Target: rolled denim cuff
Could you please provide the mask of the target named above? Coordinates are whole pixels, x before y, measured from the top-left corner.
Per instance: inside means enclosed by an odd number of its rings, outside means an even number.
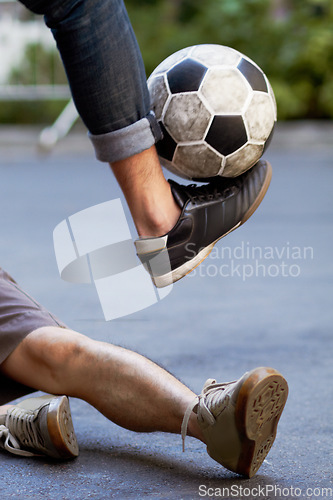
[[[88,132],[88,135],[95,149],[96,158],[101,161],[111,163],[122,160],[148,149],[164,136],[153,112],[150,112],[147,116],[128,126],[105,134],[95,135]]]

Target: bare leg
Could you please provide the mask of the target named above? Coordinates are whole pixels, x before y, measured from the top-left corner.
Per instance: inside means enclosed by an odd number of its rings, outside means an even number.
[[[17,381],[37,389],[54,394],[63,394],[83,399],[95,407],[108,418],[117,424],[130,430],[146,432],[157,431],[180,433],[181,425],[186,408],[195,396],[193,392],[159,366],[139,354],[107,343],[94,341],[76,332],[55,327],[47,327],[36,330],[28,335],[0,367],[5,374]],[[203,441],[202,434],[198,426],[196,416],[192,413],[188,429],[189,434]]]
[[[161,236],[168,232],[174,226],[180,215],[180,208],[176,203],[172,195],[169,184],[164,177],[162,170],[156,151],[155,146],[138,154],[121,161],[111,164],[111,167],[123,192],[126,199],[139,235],[140,237],[149,236]]]

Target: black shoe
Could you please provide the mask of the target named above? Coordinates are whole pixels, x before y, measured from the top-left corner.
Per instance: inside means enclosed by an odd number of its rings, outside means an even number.
[[[272,174],[272,168],[268,162],[260,160],[256,165],[242,175],[235,178],[218,178],[203,186],[190,185],[182,186],[170,180],[172,194],[182,210],[181,214],[175,226],[165,236],[137,239],[135,243],[138,256],[149,272],[156,287],[163,287],[171,284],[182,278],[196,267],[208,256],[216,242],[241,225],[253,214],[263,199],[269,186]]]

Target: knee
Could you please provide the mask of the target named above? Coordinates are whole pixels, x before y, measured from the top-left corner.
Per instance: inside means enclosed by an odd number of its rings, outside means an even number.
[[[22,4],[26,6],[32,13],[39,15],[47,15],[58,14],[58,13],[62,14],[63,10],[66,14],[67,13],[71,12],[76,5],[80,5],[82,2],[75,0],[69,0],[65,2],[62,0],[19,0]]]
[[[80,383],[80,375],[82,367],[86,366],[90,350],[89,346],[92,340],[85,336],[73,331],[60,328],[49,328],[38,332],[40,340],[36,353],[36,347],[33,354],[38,356],[39,362],[43,364],[44,368],[58,393],[64,393],[68,394],[74,390],[76,385]]]
[[[27,336],[10,358],[5,366],[8,375],[20,382],[39,390],[56,394],[64,394],[71,395],[75,390],[76,385],[80,384],[80,373],[81,367],[86,365],[88,356],[90,350],[89,346],[93,341],[87,337],[71,330],[57,327],[42,327]]]

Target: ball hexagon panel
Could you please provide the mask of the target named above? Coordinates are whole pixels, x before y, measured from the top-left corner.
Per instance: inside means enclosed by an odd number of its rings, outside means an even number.
[[[266,78],[268,87],[268,91],[270,96],[272,100],[274,111],[274,116],[276,122],[277,120],[277,106],[275,96],[272,88],[269,81],[268,80],[266,76]]]
[[[203,139],[211,118],[210,112],[208,111],[197,93],[175,94],[169,103],[168,103],[163,120],[165,126],[174,139],[178,142],[191,141],[197,141]]]
[[[264,145],[257,145],[248,143],[248,144],[239,150],[232,154],[227,157],[225,163],[223,170],[219,173],[224,177],[236,177],[244,172],[244,165],[247,165],[247,169],[251,168],[260,158],[263,152]]]
[[[205,139],[208,144],[222,155],[227,156],[233,153],[246,144],[248,139],[244,123],[242,116],[226,115],[221,116],[215,116],[209,129]]]
[[[196,61],[187,57],[186,59],[177,64],[171,69],[167,73],[168,82],[171,93],[173,94],[185,92],[196,91],[198,90],[202,80],[207,70],[207,67]]]
[[[268,92],[266,81],[264,75],[260,69],[246,59],[242,58],[242,59],[238,65],[238,68],[241,72],[244,75],[254,91]]]
[[[221,168],[222,161],[222,157],[214,151],[209,148],[205,142],[200,144],[184,145],[178,145],[175,153],[173,162],[176,166],[178,170],[182,172],[182,174],[191,179],[193,178],[210,177],[216,176]]]
[[[215,67],[208,70],[202,85],[200,91],[207,101],[212,110],[216,114],[220,114],[241,113],[249,94],[250,90],[239,71],[236,69],[219,67]]]
[[[194,58],[200,61],[205,65],[209,67],[218,65],[231,66],[237,67],[238,64],[242,56],[239,52],[235,50],[225,46],[209,44],[205,44],[203,45],[199,45],[194,47],[189,55]]]
[[[269,136],[266,141],[264,145],[263,154],[269,146],[272,140],[274,132],[274,125]]]
[[[150,93],[152,108],[155,114],[157,119],[160,119],[165,104],[169,96],[169,92],[166,83],[164,75],[159,75],[152,78],[148,83],[148,88]]]
[[[260,92],[254,93],[245,113],[244,117],[247,124],[249,135],[251,141],[259,141],[263,142],[267,140],[272,130],[274,123],[274,107],[270,95]]]

